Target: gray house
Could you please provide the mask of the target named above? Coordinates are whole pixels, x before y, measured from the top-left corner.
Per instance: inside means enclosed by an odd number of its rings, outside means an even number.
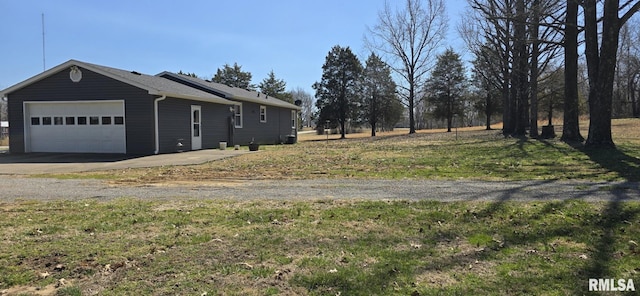
[[[164,72],[156,75],[238,103],[234,106],[233,119],[234,129],[233,142],[237,144],[246,144],[252,141],[262,144],[273,144],[297,141],[297,114],[301,109],[300,107],[256,91],[250,91],[188,76],[169,72]]]
[[[122,153],[143,155],[174,152],[180,150],[194,150],[218,147],[220,142],[232,144],[246,144],[254,137],[258,143],[276,142],[267,139],[285,137],[296,132],[290,128],[292,119],[288,119],[289,128],[285,131],[275,128],[276,124],[267,124],[273,115],[262,107],[257,112],[258,120],[266,119],[265,124],[253,130],[254,135],[236,132],[238,109],[242,109],[243,102],[230,100],[211,91],[205,91],[170,79],[71,60],[1,91],[0,96],[8,98],[10,153],[55,152]],[[240,124],[250,125],[247,110],[242,110]],[[292,106],[289,116],[293,116],[297,106]]]

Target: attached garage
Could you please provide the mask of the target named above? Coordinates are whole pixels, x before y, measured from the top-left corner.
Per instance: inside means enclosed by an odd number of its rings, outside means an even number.
[[[126,130],[124,100],[116,101],[81,101],[67,102],[63,101],[41,102],[24,102],[25,136],[25,152],[45,152],[126,153]]]
[[[7,97],[10,128],[10,153],[52,152],[57,153],[110,153],[144,155],[190,150],[218,148],[220,142],[229,142],[232,110],[237,103],[165,78],[77,61],[71,60],[8,88],[0,91],[0,97]]]

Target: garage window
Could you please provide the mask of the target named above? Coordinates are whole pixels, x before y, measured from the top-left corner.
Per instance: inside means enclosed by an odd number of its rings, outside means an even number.
[[[90,126],[91,125],[98,125],[99,123],[99,117],[97,116],[91,116],[89,119]]]
[[[111,117],[107,116],[103,116],[102,119],[102,125],[111,125]]]
[[[63,125],[63,117],[54,117],[54,125]]]
[[[71,116],[72,117],[65,117],[65,124],[68,125],[75,125],[75,117]]]
[[[87,123],[87,117],[85,116],[81,116],[77,117],[77,124],[80,125],[86,125]]]
[[[124,117],[122,116],[115,116],[114,119],[114,124],[117,125],[123,125],[124,123]]]
[[[42,117],[42,124],[45,125],[51,125],[52,123],[51,117]]]
[[[31,125],[40,125],[40,118],[38,117],[31,117]]]

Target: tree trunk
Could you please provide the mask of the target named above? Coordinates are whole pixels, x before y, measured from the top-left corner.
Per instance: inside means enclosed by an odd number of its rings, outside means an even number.
[[[587,58],[590,88],[589,95],[590,117],[589,134],[585,146],[597,148],[615,148],[611,133],[612,100],[620,24],[618,16],[619,0],[605,0],[604,7],[604,14],[602,20],[602,44],[598,53],[598,39],[596,9],[596,0],[585,0],[585,54]]]
[[[490,90],[487,90],[487,95],[485,101],[485,106],[486,126],[486,130],[491,130],[491,118],[492,112],[491,97]]]
[[[371,133],[371,137],[375,137],[376,135],[377,112],[377,101],[376,97],[375,92],[373,93],[371,104],[371,108],[370,113],[371,111],[370,117]]]
[[[413,78],[413,73],[410,73],[409,86],[409,121],[410,129],[409,134],[413,134],[416,133],[415,124],[414,112],[415,100],[415,91],[414,86],[415,88],[415,81],[411,78]]]
[[[538,129],[538,96],[537,96],[539,64],[538,63],[540,51],[539,44],[539,36],[540,9],[539,5],[540,0],[534,0],[532,7],[533,9],[533,14],[530,29],[530,38],[533,40],[531,58],[530,96],[531,100],[530,111],[530,137],[535,138],[539,136]]]
[[[509,37],[505,34],[504,38],[506,39],[504,43],[504,49],[502,59],[502,73],[503,79],[502,83],[503,109],[503,135],[506,136],[513,134],[515,130],[515,104],[513,100],[516,96],[512,91],[513,89],[511,85],[513,81],[512,76],[512,72],[510,69],[510,56],[512,49]],[[510,32],[510,22],[506,21],[504,31],[506,32]]]
[[[502,85],[502,90],[503,112],[503,135],[507,136],[512,134],[514,130],[514,127],[511,114],[512,113],[511,108],[512,102],[511,98],[510,78],[509,72],[507,68],[504,68],[507,70],[503,70],[503,75],[504,79]]]
[[[516,121],[514,135],[519,136],[524,136],[526,133],[526,112],[529,112],[526,108],[527,102],[527,81],[528,71],[527,66],[528,54],[526,42],[526,26],[525,5],[524,0],[516,0],[516,19],[514,25],[514,69],[513,74],[515,78],[514,80],[514,84],[516,95],[515,99],[516,105]]]
[[[578,7],[578,0],[567,0],[566,7],[565,44],[564,45],[565,67],[564,77],[565,81],[564,117],[563,130],[561,140],[565,142],[582,142],[584,139],[580,132],[579,125],[578,76],[578,31],[577,27]]]
[[[630,81],[630,99],[632,106],[632,113],[633,117],[638,118],[640,117],[640,113],[637,96],[636,95],[637,90],[636,85],[637,84],[636,80],[640,80],[640,72],[636,72],[632,77]]]

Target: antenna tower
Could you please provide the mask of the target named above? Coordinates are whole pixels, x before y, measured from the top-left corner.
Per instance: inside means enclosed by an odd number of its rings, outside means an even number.
[[[46,69],[45,48],[45,28],[44,13],[42,13],[42,19],[41,17],[42,23],[42,49],[43,71],[47,70]]]

